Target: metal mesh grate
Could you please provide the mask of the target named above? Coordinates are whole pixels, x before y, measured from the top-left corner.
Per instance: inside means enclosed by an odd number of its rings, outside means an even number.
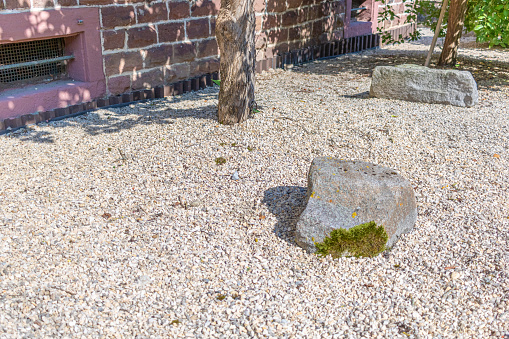
[[[66,59],[73,58],[64,56],[64,38],[55,38],[51,39],[39,40],[34,41],[2,44],[0,44],[0,83],[6,84],[22,82],[27,80],[42,81],[53,80],[65,76],[67,72],[66,63]]]

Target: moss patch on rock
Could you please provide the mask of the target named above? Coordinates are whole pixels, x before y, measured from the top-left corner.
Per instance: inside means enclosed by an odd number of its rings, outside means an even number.
[[[388,236],[383,226],[378,226],[372,221],[367,223],[361,224],[348,229],[335,229],[326,237],[322,243],[315,243],[316,249],[316,254],[324,256],[331,255],[335,258],[346,256],[365,257],[374,257],[384,250],[388,239]]]

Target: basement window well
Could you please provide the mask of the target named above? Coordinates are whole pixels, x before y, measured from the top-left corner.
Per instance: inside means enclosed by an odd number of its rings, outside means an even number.
[[[65,42],[64,38],[55,38],[51,39],[47,39],[24,42],[9,43],[0,45],[0,90],[8,88],[23,86],[25,84],[43,83],[55,80],[64,79],[68,78],[67,69],[67,63],[74,58],[72,55],[65,55]]]
[[[105,95],[106,91],[106,82],[103,68],[99,8],[51,9],[39,11],[13,12],[0,10],[0,120],[19,117],[23,115],[54,110],[92,101]]]

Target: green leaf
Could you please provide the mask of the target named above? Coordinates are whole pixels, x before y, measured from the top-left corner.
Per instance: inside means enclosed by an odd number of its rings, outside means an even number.
[[[216,85],[220,86],[220,80],[216,80],[212,79],[212,80]]]

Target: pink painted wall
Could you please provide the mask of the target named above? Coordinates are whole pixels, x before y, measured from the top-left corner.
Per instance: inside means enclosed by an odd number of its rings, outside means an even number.
[[[95,8],[82,8],[74,9],[66,8],[34,12],[8,13],[0,13],[0,43],[27,41],[44,38],[66,37],[66,50],[69,54],[73,54],[75,58],[69,65],[68,71],[70,76],[74,81],[57,81],[49,85],[32,85],[19,89],[6,90],[0,93],[0,119],[14,117],[29,113],[63,107],[87,101],[103,96],[106,92],[105,77],[102,64],[102,53],[99,10]]]

